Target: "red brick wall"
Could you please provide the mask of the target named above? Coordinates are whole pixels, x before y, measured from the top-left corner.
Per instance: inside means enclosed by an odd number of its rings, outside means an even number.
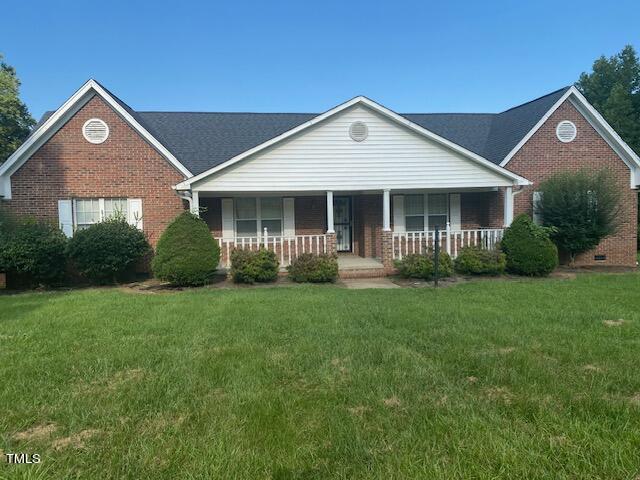
[[[118,197],[141,198],[143,206],[143,224],[150,241],[154,245],[169,221],[184,209],[183,202],[170,187],[185,178],[125,122],[98,96],[94,97],[78,112],[11,177],[12,199],[7,202],[10,209],[20,214],[58,222],[57,200],[74,198]],[[92,144],[83,139],[82,126],[89,118],[103,119],[109,127],[110,133],[108,139],[102,144]]]
[[[576,262],[581,265],[590,265],[597,264],[635,266],[636,262],[637,210],[637,191],[630,188],[630,172],[627,166],[570,102],[564,102],[505,167],[535,183],[532,187],[525,187],[523,192],[515,196],[514,209],[516,215],[520,213],[532,214],[532,195],[539,183],[553,173],[564,170],[577,170],[584,168],[595,170],[606,168],[613,174],[619,184],[622,194],[621,215],[621,225],[617,234],[604,240],[596,249],[580,256]],[[571,120],[577,126],[577,138],[569,143],[563,143],[558,140],[555,133],[556,125],[563,120]],[[594,261],[594,255],[607,255],[606,261]]]

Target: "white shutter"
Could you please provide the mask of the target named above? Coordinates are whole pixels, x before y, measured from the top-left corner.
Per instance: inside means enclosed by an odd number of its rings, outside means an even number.
[[[450,210],[450,229],[456,231],[461,229],[461,194],[449,194]]]
[[[542,197],[542,192],[534,191],[533,194],[532,204],[533,206],[533,212],[532,218],[535,224],[540,225],[542,224],[542,218],[540,214],[537,211],[538,206],[541,201]]]
[[[222,230],[222,237],[226,239],[230,239],[235,237],[234,232],[234,216],[233,211],[234,207],[233,198],[223,198],[221,201]]]
[[[143,224],[142,199],[128,199],[128,222],[136,227],[141,230],[143,229]]]
[[[393,195],[393,227],[395,232],[405,232],[405,226],[404,203],[404,195]]]
[[[72,200],[58,200],[59,227],[67,237],[73,237],[73,219],[72,204]]]
[[[295,237],[295,198],[283,198],[283,215],[284,219],[283,230],[283,235],[286,237]]]

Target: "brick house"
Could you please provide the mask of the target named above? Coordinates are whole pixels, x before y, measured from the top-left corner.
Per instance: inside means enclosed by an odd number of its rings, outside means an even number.
[[[620,231],[577,260],[581,264],[636,266],[637,186],[640,180],[640,159],[574,87],[567,87],[498,114],[398,114],[367,98],[358,96],[321,114],[169,112],[136,112],[97,82],[90,79],[55,112],[47,112],[24,144],[0,168],[0,200],[17,213],[56,221],[67,236],[120,210],[147,235],[154,245],[168,222],[187,207],[201,215],[221,245],[223,267],[232,248],[265,246],[275,250],[283,266],[302,252],[338,252],[343,276],[362,274],[377,275],[390,272],[395,258],[433,246],[437,226],[442,247],[455,256],[461,247],[475,243],[492,249],[516,214],[523,212],[532,213],[538,183],[555,171],[608,168],[618,180],[623,196]]]

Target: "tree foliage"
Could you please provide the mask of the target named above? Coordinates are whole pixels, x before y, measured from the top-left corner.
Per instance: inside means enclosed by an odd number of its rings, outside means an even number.
[[[26,106],[19,98],[19,92],[20,82],[16,75],[15,69],[3,61],[3,57],[0,53],[0,165],[4,162],[18,147],[27,137],[35,123]]]
[[[636,153],[640,152],[640,62],[635,50],[631,45],[627,45],[621,52],[608,58],[602,56],[594,62],[591,73],[582,73],[576,86],[585,96],[590,103],[602,114],[607,121]]]
[[[507,270],[512,273],[528,276],[547,276],[558,266],[558,250],[549,237],[549,229],[535,224],[527,214],[520,214],[505,231],[501,244],[502,250],[506,253]]]
[[[620,211],[620,188],[607,169],[593,173],[587,170],[581,170],[577,172],[558,172],[540,184],[541,199],[534,208],[541,217],[544,225],[552,228],[551,237],[561,251],[568,252],[573,263],[576,255],[594,248],[606,237],[616,233],[618,226],[618,215]]]

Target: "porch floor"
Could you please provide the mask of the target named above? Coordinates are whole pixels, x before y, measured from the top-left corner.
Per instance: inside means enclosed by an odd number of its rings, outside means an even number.
[[[382,262],[373,258],[365,258],[349,253],[338,254],[338,266],[339,270],[356,270],[379,269],[384,268]]]

